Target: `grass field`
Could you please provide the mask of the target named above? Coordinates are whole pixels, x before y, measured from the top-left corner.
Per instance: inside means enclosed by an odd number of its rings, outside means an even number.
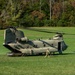
[[[0,30],[0,75],[75,75],[75,35],[67,35],[70,34],[75,34],[75,27],[59,27],[53,28],[55,27],[51,28],[53,27],[45,27],[41,28],[42,27],[38,28],[37,29],[53,32],[62,32],[67,34],[64,34],[64,40],[68,46],[68,49],[63,52],[63,55],[56,55],[45,58],[44,56],[34,56],[18,57],[9,57],[5,54],[8,52],[10,51],[2,46],[2,45],[4,41],[3,40],[4,31],[2,30]],[[37,39],[41,38],[46,39],[46,38],[50,38],[55,34],[49,33],[51,34],[42,32],[28,30],[22,29],[20,30],[24,31],[25,36],[26,36],[30,39]]]

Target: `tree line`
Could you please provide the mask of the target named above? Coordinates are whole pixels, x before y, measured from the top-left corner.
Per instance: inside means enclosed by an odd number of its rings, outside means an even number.
[[[48,26],[55,27],[60,26],[64,27],[69,26],[69,27],[71,26],[75,26],[75,20],[74,22],[75,18],[75,0],[0,0],[0,29],[7,28],[5,27],[11,26],[26,27],[35,27]]]

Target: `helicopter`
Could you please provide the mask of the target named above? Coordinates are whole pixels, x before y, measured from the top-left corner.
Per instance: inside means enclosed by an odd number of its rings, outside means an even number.
[[[59,52],[57,53],[62,54],[62,51],[66,50],[68,46],[66,44],[63,39],[63,35],[61,33],[57,33],[50,39],[44,39],[46,40],[41,39],[35,40],[31,40],[29,39],[25,36],[24,35],[23,31],[19,30],[18,30],[14,27],[10,27],[6,29],[5,28],[4,35],[4,41],[3,46],[10,50],[10,52],[6,55],[11,56],[21,56],[36,55],[47,55],[52,53],[53,55],[55,52]]]

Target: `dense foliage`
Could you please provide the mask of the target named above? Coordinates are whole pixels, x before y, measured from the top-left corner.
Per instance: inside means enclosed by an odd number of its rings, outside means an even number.
[[[75,20],[74,22],[75,18],[75,0],[0,0],[0,29],[3,28],[5,28],[9,26],[17,26],[26,27],[41,26],[55,26],[53,27],[58,26],[75,26]]]

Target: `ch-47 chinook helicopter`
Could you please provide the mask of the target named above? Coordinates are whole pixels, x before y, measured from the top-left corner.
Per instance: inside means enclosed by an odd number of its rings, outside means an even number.
[[[6,55],[11,56],[21,55],[19,56],[24,55],[38,55],[42,54],[43,55],[47,53],[47,51],[50,55],[50,53],[59,52],[59,54],[62,54],[62,51],[66,50],[67,46],[64,41],[63,39],[63,35],[59,33],[58,32],[55,36],[54,35],[52,39],[48,39],[44,40],[41,39],[37,40],[30,40],[26,37],[25,37],[23,32],[21,30],[17,30],[17,29],[13,27],[10,27],[6,29],[4,33],[4,41],[3,46],[4,46],[10,50],[11,52]]]

